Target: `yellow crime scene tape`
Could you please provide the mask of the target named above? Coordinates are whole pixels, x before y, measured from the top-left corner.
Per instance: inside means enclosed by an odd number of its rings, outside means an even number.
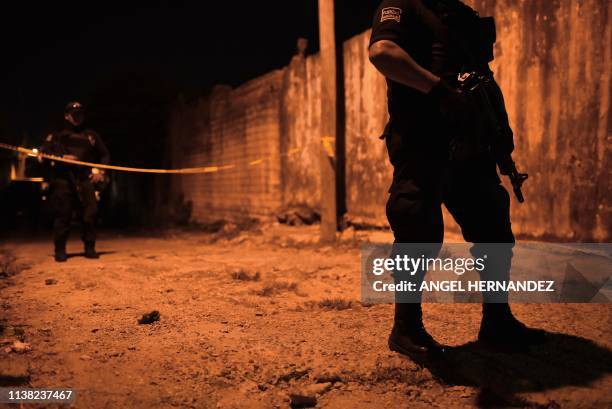
[[[35,149],[26,148],[3,143],[0,142],[0,149],[17,152],[32,157],[39,158],[71,164],[109,170],[138,173],[167,174],[201,174],[218,172],[236,168],[242,166],[256,166],[263,163],[270,158],[269,156],[245,162],[241,164],[211,165],[207,166],[173,169],[163,169],[141,168],[103,164],[80,161],[43,153]],[[331,137],[322,137],[319,142],[314,142],[313,144],[321,144],[325,152],[330,158],[334,157],[333,143],[335,139]],[[292,148],[285,152],[278,156],[292,156],[305,150],[309,144],[303,147]],[[43,182],[42,178],[16,178],[12,170],[11,180],[24,180],[36,182]]]

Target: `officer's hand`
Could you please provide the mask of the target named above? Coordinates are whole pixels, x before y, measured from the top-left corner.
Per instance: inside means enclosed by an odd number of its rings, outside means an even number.
[[[91,169],[90,180],[95,184],[104,182],[104,171],[98,168],[93,168]]]
[[[475,112],[468,98],[459,90],[451,86],[445,80],[440,80],[432,89],[428,95],[438,104],[439,110],[442,118],[448,122],[448,125],[455,126],[460,126],[472,123]]]
[[[498,166],[501,174],[506,176],[511,175],[517,172],[515,164],[510,154],[506,154],[508,155],[503,155],[502,157],[497,159]]]
[[[90,175],[90,179],[92,183],[102,183],[104,180],[104,175],[100,173],[93,173]]]
[[[32,151],[31,156],[35,156],[36,158],[39,163],[42,163],[43,159],[42,157],[42,153],[39,149],[35,148],[33,148]]]

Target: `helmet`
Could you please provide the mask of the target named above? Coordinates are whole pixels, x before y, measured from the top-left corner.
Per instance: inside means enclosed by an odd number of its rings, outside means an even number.
[[[84,121],[84,108],[81,103],[76,101],[72,101],[66,105],[65,110],[66,119],[70,122],[75,126],[81,125]]]
[[[65,108],[65,113],[71,113],[75,111],[83,111],[84,109],[83,105],[80,102],[76,101],[72,101],[67,104]]]

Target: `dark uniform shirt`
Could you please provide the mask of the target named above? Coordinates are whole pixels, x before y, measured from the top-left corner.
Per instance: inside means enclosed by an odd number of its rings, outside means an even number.
[[[381,40],[388,40],[397,44],[413,58],[419,65],[452,83],[456,80],[458,73],[468,71],[490,72],[487,64],[492,58],[492,47],[495,40],[495,30],[491,19],[481,19],[476,12],[457,0],[383,0],[374,17],[370,45]],[[411,128],[424,123],[430,126],[437,110],[420,91],[387,79],[389,111],[391,118],[411,123]]]
[[[480,18],[476,12],[457,0],[383,0],[375,13],[370,41],[370,45],[382,40],[392,41],[403,49],[422,67],[443,78],[453,86],[459,73],[474,71],[490,74],[488,64],[493,58],[493,45],[495,41],[495,28],[492,18]],[[394,186],[400,190],[412,190],[411,183],[428,184],[428,179],[435,179],[432,169],[438,168],[447,157],[448,132],[440,115],[438,104],[425,94],[415,89],[387,79],[389,122],[382,137],[386,140],[391,162],[394,166]]]
[[[53,133],[48,135],[41,149],[45,153],[59,156],[68,155],[74,156],[80,161],[105,164],[110,164],[110,157],[108,149],[98,134],[93,130],[80,127],[69,127],[59,132]],[[79,178],[83,178],[88,176],[89,172],[88,168],[67,164],[56,163],[52,168],[52,176],[57,177],[67,176],[70,172]]]

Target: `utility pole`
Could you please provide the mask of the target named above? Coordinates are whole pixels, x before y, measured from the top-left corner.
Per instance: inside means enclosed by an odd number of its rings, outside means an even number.
[[[318,0],[321,73],[321,160],[320,164],[321,170],[321,225],[320,242],[335,242],[337,227],[336,180],[336,157],[335,152],[337,131],[336,126],[337,113],[336,54],[334,11],[334,0]]]

